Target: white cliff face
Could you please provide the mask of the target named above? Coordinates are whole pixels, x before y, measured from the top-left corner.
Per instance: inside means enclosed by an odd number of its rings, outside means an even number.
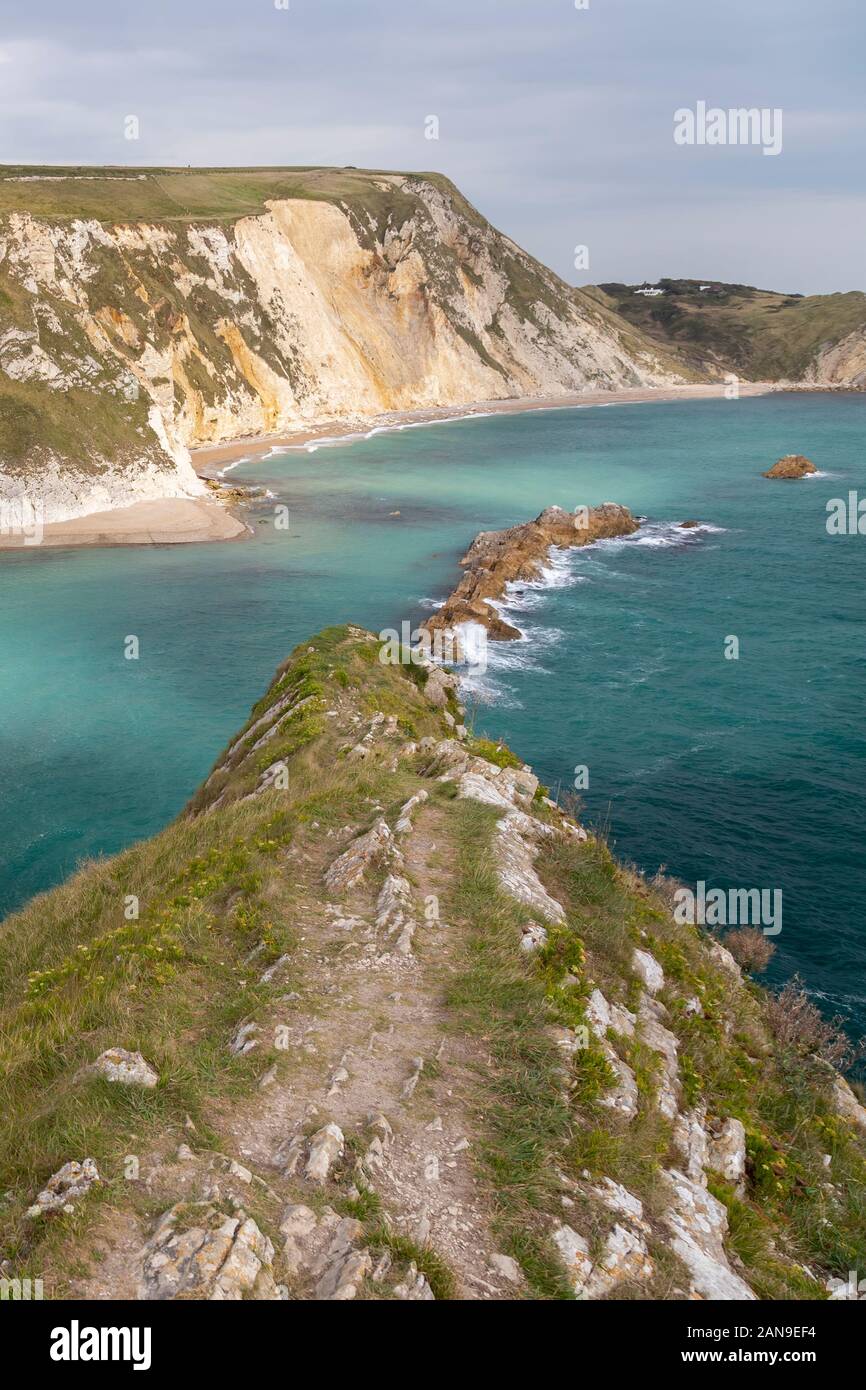
[[[616,323],[430,180],[384,174],[375,178],[379,194],[393,192],[393,207],[385,213],[313,199],[275,200],[261,214],[225,224],[109,225],[90,220],[52,222],[16,212],[0,222],[0,399],[33,436],[0,453],[0,499],[37,488],[44,499],[46,520],[57,520],[147,497],[199,495],[203,490],[190,465],[188,448],[317,422],[527,395],[550,395],[590,388],[667,383],[680,379],[634,331],[623,338]]]

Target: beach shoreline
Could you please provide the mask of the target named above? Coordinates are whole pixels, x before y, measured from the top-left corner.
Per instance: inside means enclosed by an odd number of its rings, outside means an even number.
[[[381,433],[475,418],[543,411],[724,398],[728,386],[718,383],[654,388],[639,387],[610,391],[597,390],[550,397],[523,397],[320,421],[278,433],[241,438],[191,450],[192,465],[200,478],[211,484],[220,483],[236,464],[286,450],[314,450],[329,443],[350,442]],[[212,496],[197,498],[157,498],[62,521],[43,524],[40,540],[23,534],[0,534],[0,550],[212,543],[248,539],[253,531],[233,510],[243,501],[237,496],[221,496],[216,488]],[[772,383],[741,383],[738,388],[740,397],[762,395],[784,388]]]
[[[127,506],[43,525],[40,539],[19,534],[0,535],[0,550],[36,551],[46,548],[96,547],[204,543],[241,540],[252,534],[249,527],[221,502],[207,498],[162,498],[137,502]]]
[[[362,416],[320,421],[272,434],[243,437],[214,445],[201,446],[190,451],[193,465],[200,478],[214,480],[239,463],[282,450],[314,449],[325,442],[365,438],[374,433],[495,415],[567,409],[724,398],[730,387],[722,382],[683,386],[622,388],[614,391],[597,390],[553,396],[521,397],[464,403],[459,405],[383,413],[375,416]],[[768,382],[739,383],[739,397],[751,397],[789,388]]]

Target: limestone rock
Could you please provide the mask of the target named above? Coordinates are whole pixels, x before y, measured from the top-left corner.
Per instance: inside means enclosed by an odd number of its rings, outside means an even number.
[[[608,1235],[600,1258],[594,1264],[591,1258],[588,1242],[569,1225],[561,1225],[553,1232],[553,1239],[564,1265],[576,1296],[583,1299],[593,1299],[604,1297],[623,1282],[642,1282],[652,1277],[654,1268],[643,1238],[623,1225],[617,1224]]]
[[[94,1160],[86,1157],[82,1162],[72,1160],[63,1165],[49,1180],[25,1214],[32,1219],[43,1215],[61,1211],[71,1212],[76,1201],[85,1195],[93,1186],[101,1181]]]
[[[594,1197],[632,1226],[648,1231],[649,1227],[644,1218],[643,1204],[639,1198],[620,1184],[605,1176],[599,1184],[592,1186],[589,1190]]]
[[[308,1207],[299,1204],[286,1208],[279,1229],[285,1238],[284,1261],[288,1275],[293,1279],[306,1284],[311,1297],[317,1300],[348,1301],[356,1296],[364,1279],[372,1273],[372,1263],[369,1253],[361,1244],[364,1233],[362,1223],[352,1218],[341,1218],[330,1208],[326,1207],[319,1217]]]
[[[729,951],[716,940],[710,940],[706,942],[707,949],[714,962],[723,970],[737,979],[743,976],[739,965]]]
[[[377,900],[377,910],[376,925],[379,930],[385,930],[388,936],[397,935],[396,949],[399,955],[410,955],[411,945],[416,926],[412,908],[412,889],[408,879],[404,875],[389,874],[386,878]]]
[[[242,1025],[236,1032],[230,1044],[230,1050],[233,1055],[246,1055],[260,1045],[254,1035],[260,1031],[259,1025],[254,1022],[249,1022]]]
[[[517,1285],[523,1283],[523,1275],[519,1264],[511,1257],[501,1253],[494,1253],[489,1256],[488,1264],[494,1272],[512,1284]]]
[[[706,1111],[702,1106],[677,1115],[674,1127],[673,1140],[683,1162],[686,1175],[693,1181],[703,1186],[706,1185],[705,1169],[707,1165],[709,1148],[708,1137],[705,1127]]]
[[[746,1166],[746,1134],[742,1121],[732,1117],[725,1120],[716,1134],[711,1137],[705,1165],[716,1171],[740,1190],[744,1185]]]
[[[647,995],[642,995],[639,1011],[639,1028],[642,1041],[661,1056],[662,1068],[658,1081],[657,1104],[661,1113],[668,1119],[675,1120],[679,1107],[678,1038],[659,1021],[665,1016],[664,1006]]]
[[[271,1301],[283,1297],[273,1278],[273,1246],[254,1221],[242,1214],[227,1217],[211,1204],[205,1202],[188,1205],[179,1203],[164,1214],[142,1253],[142,1270],[138,1297],[145,1300],[163,1300],[186,1296],[196,1296],[213,1301],[236,1301],[246,1298]]]
[[[636,948],[632,957],[632,968],[650,994],[655,995],[663,988],[665,982],[664,975],[661,965],[649,952]]]
[[[91,1070],[103,1077],[108,1081],[125,1085],[137,1085],[149,1089],[155,1088],[159,1079],[158,1072],[148,1064],[139,1052],[130,1052],[120,1048],[113,1048],[104,1051],[92,1065]]]
[[[632,1120],[637,1114],[639,1106],[639,1093],[635,1075],[631,1067],[619,1057],[612,1045],[608,1042],[602,1042],[602,1048],[606,1059],[616,1078],[616,1085],[600,1099],[600,1104],[615,1111],[627,1120]]]
[[[386,822],[381,818],[364,834],[355,839],[349,846],[330,866],[325,874],[325,885],[331,893],[339,894],[358,884],[371,864],[390,849],[392,842],[392,834]]]
[[[526,951],[534,951],[544,946],[548,939],[547,929],[536,923],[528,923],[523,926],[520,944],[522,949]]]
[[[309,1150],[305,1168],[305,1176],[313,1182],[321,1186],[327,1181],[331,1167],[342,1156],[344,1149],[344,1136],[339,1126],[330,1122],[313,1135],[309,1142]]]
[[[846,1080],[838,1074],[834,1074],[833,1081],[833,1093],[836,1111],[862,1132],[866,1132],[866,1109],[858,1100],[856,1095]]]
[[[755,1300],[755,1295],[743,1279],[731,1269],[724,1245],[728,1225],[725,1207],[704,1188],[676,1169],[663,1173],[671,1193],[671,1206],[663,1218],[672,1236],[672,1248],[690,1271],[692,1290],[703,1298],[723,1300]]]
[[[512,810],[497,823],[493,844],[493,849],[498,878],[507,892],[537,915],[549,922],[562,922],[566,916],[563,907],[547,893],[534,868],[538,842],[553,831],[521,812]]]
[[[600,1039],[604,1039],[609,1028],[622,1035],[630,1037],[634,1035],[636,1018],[632,1013],[623,1007],[609,1003],[600,990],[596,988],[591,993],[586,1010],[587,1021],[594,1034]]]
[[[458,785],[459,789],[458,793],[461,798],[475,800],[506,810],[511,810],[513,803],[506,790],[501,790],[493,783],[489,777],[478,772],[471,771],[465,773],[460,777]]]
[[[406,801],[401,808],[395,828],[396,833],[403,834],[410,832],[412,828],[412,814],[416,807],[428,799],[427,790],[421,789]]]
[[[396,1298],[408,1301],[435,1301],[435,1297],[425,1276],[419,1272],[413,1260],[409,1265],[403,1280],[393,1288],[393,1293]]]

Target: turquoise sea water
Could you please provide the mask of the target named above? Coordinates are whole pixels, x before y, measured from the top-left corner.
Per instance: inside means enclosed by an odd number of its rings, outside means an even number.
[[[783,890],[784,914],[772,979],[799,971],[829,1011],[843,1010],[855,1032],[866,1028],[866,938],[863,830],[866,819],[866,745],[863,738],[865,536],[829,537],[824,526],[826,499],[866,489],[866,397],[789,394],[742,400],[576,409],[491,417],[406,430],[241,465],[232,477],[264,485],[291,508],[291,528],[278,531],[265,504],[251,512],[256,540],[243,544],[0,555],[0,753],[2,764],[0,914],[64,877],[83,856],[111,852],[163,826],[185,803],[291,646],[324,625],[350,620],[378,629],[418,618],[454,585],[458,558],[476,531],[522,521],[553,502],[568,507],[616,499],[648,519],[636,537],[579,552],[552,567],[548,584],[523,590],[509,609],[527,640],[493,647],[490,670],[472,689],[475,729],[508,739],[554,790],[570,788],[576,764],[589,766],[586,817],[608,827],[617,852],[652,872],[661,863],[686,882]],[[787,451],[806,453],[827,476],[795,483],[765,481],[760,472]],[[685,536],[674,523],[696,518],[712,527]],[[140,640],[140,660],[124,660],[124,638]],[[724,659],[725,638],[739,637],[740,660]]]

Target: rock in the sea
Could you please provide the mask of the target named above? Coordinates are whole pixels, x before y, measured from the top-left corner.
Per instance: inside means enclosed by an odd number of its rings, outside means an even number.
[[[140,1052],[130,1052],[120,1048],[112,1048],[103,1052],[92,1065],[91,1070],[108,1081],[126,1085],[137,1085],[149,1089],[155,1088],[159,1079],[158,1073],[144,1058]]]
[[[58,1211],[72,1212],[75,1202],[86,1194],[100,1179],[94,1159],[86,1158],[81,1162],[73,1160],[63,1165],[50,1179],[26,1213],[30,1219]]]
[[[461,562],[465,572],[457,587],[446,602],[423,625],[427,634],[442,630],[459,642],[459,630],[466,626],[485,629],[492,640],[519,639],[520,631],[504,620],[488,600],[501,598],[510,582],[517,580],[533,580],[538,577],[552,547],[564,549],[587,544],[599,539],[631,534],[639,525],[626,507],[608,502],[593,508],[579,508],[574,514],[556,506],[548,507],[535,520],[503,530],[479,533]]]
[[[791,454],[781,458],[769,469],[761,475],[767,478],[796,479],[818,472],[816,465],[803,455]]]

